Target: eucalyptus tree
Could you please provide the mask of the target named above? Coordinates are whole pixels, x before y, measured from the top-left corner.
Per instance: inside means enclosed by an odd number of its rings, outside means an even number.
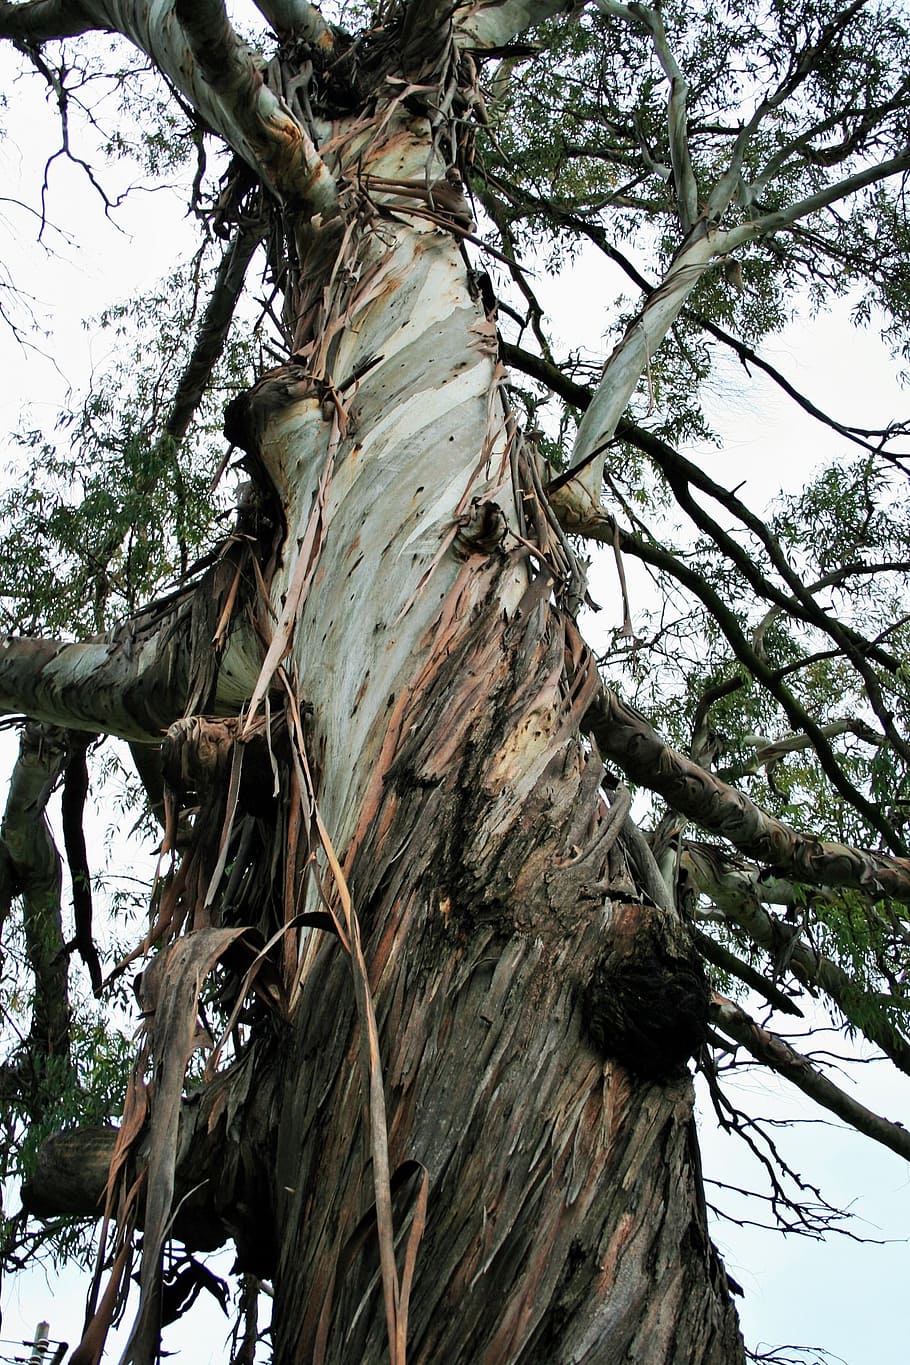
[[[710,1241],[692,1113],[692,1058],[704,1069],[725,1122],[736,1125],[718,1058],[751,1056],[899,1155],[910,1157],[907,1129],[863,1106],[745,1008],[746,986],[788,1015],[812,992],[907,1071],[910,1047],[902,1029],[910,868],[903,829],[907,762],[905,431],[855,428],[812,410],[857,451],[765,521],[676,446],[708,431],[700,388],[724,347],[812,406],[755,348],[805,301],[850,293],[904,347],[907,321],[907,30],[898,8],[856,4],[562,5],[543,0],[452,5],[406,0],[330,22],[304,0],[259,0],[268,35],[251,46],[216,0],[33,0],[0,4],[0,32],[50,86],[69,132],[71,54],[91,49],[96,30],[120,35],[162,78],[174,142],[232,153],[216,196],[195,198],[201,226],[226,244],[183,371],[147,393],[148,421],[97,402],[79,437],[88,460],[102,435],[106,473],[82,475],[93,498],[110,497],[105,533],[87,551],[71,506],[49,526],[40,498],[10,535],[23,556],[44,536],[82,628],[69,632],[16,588],[18,623],[0,652],[0,702],[28,720],[0,844],[6,914],[18,896],[35,987],[29,1034],[5,1070],[6,1098],[45,1122],[47,1078],[76,1067],[65,965],[78,952],[102,995],[133,963],[142,1025],[118,1128],[78,1125],[44,1142],[23,1193],[36,1217],[104,1215],[79,1363],[98,1360],[141,1239],[140,1305],[124,1361],[156,1360],[161,1326],[213,1280],[194,1254],[233,1240],[246,1282],[272,1281],[274,1360],[718,1361],[744,1357],[728,1281]],[[148,924],[105,980],[95,941],[80,818],[92,735],[126,739],[164,835]],[[252,260],[261,259],[282,354],[225,407],[224,435],[247,477],[233,529],[191,564],[202,534],[195,430]],[[602,303],[616,343],[604,365],[574,353],[561,363],[522,254],[570,254],[584,240],[618,264],[634,292],[616,316]],[[575,620],[587,597],[584,540],[645,561],[682,614],[639,640],[628,619],[601,671]],[[59,862],[44,812],[61,779],[76,932],[62,930]],[[773,1145],[759,1149],[792,1227],[813,1215],[785,1192]],[[651,699],[672,746],[619,689],[623,677]],[[656,798],[650,828],[632,822],[629,780]],[[671,528],[673,503],[697,535]]]

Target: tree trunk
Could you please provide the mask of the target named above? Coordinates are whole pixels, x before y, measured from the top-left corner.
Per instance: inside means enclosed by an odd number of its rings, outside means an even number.
[[[197,809],[184,861],[164,889],[149,940],[165,945],[139,987],[150,1032],[113,1160],[148,1172],[144,1214],[132,1185],[120,1212],[145,1223],[142,1312],[124,1361],[152,1363],[158,1343],[153,1279],[170,1211],[208,1168],[210,1209],[237,1241],[241,1268],[274,1276],[274,1362],[383,1362],[390,1320],[402,1322],[412,1270],[408,1347],[412,1362],[737,1362],[743,1351],[724,1273],[707,1236],[686,1063],[704,1039],[709,997],[686,923],[645,896],[622,791],[609,800],[601,760],[579,729],[599,685],[594,661],[571,619],[584,581],[545,496],[546,470],[511,418],[494,323],[485,313],[440,190],[448,166],[425,118],[408,112],[406,90],[367,117],[320,130],[320,153],[333,164],[338,209],[311,218],[285,211],[285,317],[294,352],[228,409],[227,436],[244,449],[254,486],[237,537],[221,562],[214,606],[164,617],[157,645],[43,651],[34,707],[49,720],[81,726],[152,737],[164,714],[192,713],[171,733],[164,767],[172,798]],[[178,1142],[175,1080],[195,1045],[198,983],[220,956],[232,985],[220,998],[241,1008],[252,982],[278,1021],[247,1014],[246,1052],[218,1075],[214,1097],[184,1105]],[[383,1142],[375,1085],[377,1060],[383,1069],[399,1290],[380,1274]],[[13,648],[0,668],[4,697],[23,693]],[[427,1182],[426,1227],[412,1268],[408,1229],[419,1231]],[[109,681],[93,694],[76,679],[97,666]],[[268,944],[250,966],[248,925]],[[192,637],[178,660],[174,620]],[[152,1061],[151,1126],[143,1133]],[[361,1060],[369,1043],[374,1088]]]
[[[737,1361],[742,1350],[723,1272],[707,1237],[692,1119],[692,1086],[686,1067],[702,990],[683,925],[640,903],[619,838],[622,824],[601,791],[602,765],[577,734],[597,675],[565,609],[574,566],[545,504],[537,459],[508,418],[493,326],[472,294],[454,239],[443,231],[359,221],[342,241],[329,277],[346,281],[326,308],[325,268],[300,283],[298,363],[264,378],[235,417],[281,494],[291,547],[272,594],[278,620],[254,706],[289,640],[295,703],[307,709],[306,742],[318,806],[360,921],[384,1068],[396,1229],[403,1235],[416,1213],[419,1162],[429,1177],[427,1227],[417,1255],[408,1338],[413,1361]],[[312,1359],[379,1362],[388,1351],[375,1231],[367,1228],[373,1196],[350,968],[334,936],[304,929],[292,966],[290,1033],[283,1039],[274,1195],[276,1242],[274,1333],[276,1365]],[[617,943],[638,944],[643,991],[635,1024],[662,1062],[636,1064],[648,1046],[597,1031],[593,981]],[[351,143],[364,175],[418,181],[432,152],[419,129],[399,123],[379,148]],[[299,843],[293,905],[317,913],[333,879],[319,889],[303,869],[327,858]]]

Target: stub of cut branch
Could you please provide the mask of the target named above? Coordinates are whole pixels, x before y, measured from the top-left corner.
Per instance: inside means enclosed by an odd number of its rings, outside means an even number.
[[[755,1058],[789,1080],[817,1103],[836,1115],[852,1127],[910,1161],[910,1133],[902,1125],[883,1118],[852,1098],[829,1080],[805,1057],[796,1051],[781,1037],[760,1026],[738,1005],[715,992],[711,995],[710,1022],[722,1033],[744,1047]]]

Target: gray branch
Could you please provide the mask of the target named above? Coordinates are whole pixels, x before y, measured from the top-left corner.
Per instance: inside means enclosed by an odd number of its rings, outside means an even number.
[[[254,0],[256,6],[279,37],[292,36],[299,37],[326,50],[331,50],[334,41],[331,30],[317,9],[305,0]]]
[[[32,0],[28,3],[10,3],[5,0],[0,0],[0,38],[37,43],[76,36],[99,26],[96,20],[84,5],[77,0]]]
[[[742,1045],[753,1057],[790,1081],[821,1106],[835,1114],[850,1126],[910,1161],[910,1132],[900,1124],[885,1119],[849,1096],[820,1072],[806,1057],[796,1051],[782,1038],[761,1027],[741,1007],[714,992],[710,1012],[711,1023],[725,1035]]]
[[[887,896],[904,903],[910,903],[910,861],[823,840],[798,831],[760,809],[752,800],[668,745],[641,714],[623,702],[612,690],[604,688],[585,717],[584,726],[595,738],[601,755],[617,764],[635,782],[662,796],[670,806],[708,831],[720,835],[745,854],[808,885],[850,887],[873,897]]]

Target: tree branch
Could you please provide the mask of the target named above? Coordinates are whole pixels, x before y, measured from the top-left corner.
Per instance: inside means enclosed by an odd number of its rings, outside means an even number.
[[[305,203],[315,212],[329,213],[337,202],[334,179],[321,159],[310,136],[282,102],[265,84],[257,58],[232,29],[222,0],[175,0],[174,12],[190,45],[198,69],[219,100],[223,126],[218,128],[247,160],[252,164],[279,196]],[[244,146],[238,145],[233,138],[238,134]]]
[[[222,353],[250,261],[263,235],[259,223],[241,227],[227,247],[218,268],[213,288],[198,328],[192,353],[181,375],[165,425],[163,434],[178,442],[182,440],[201,401],[213,369]]]
[[[6,0],[0,0],[0,38],[41,44],[47,41],[76,36],[100,26],[87,7],[77,0],[32,0],[28,3],[10,3]]]
[[[778,885],[764,881],[758,868],[739,865],[718,846],[687,841],[680,852],[680,868],[688,874],[697,892],[711,900],[726,920],[741,929],[754,944],[778,961],[783,950],[787,951],[788,967],[803,984],[820,988],[850,1022],[878,1047],[906,1074],[910,1075],[910,1044],[889,1021],[873,1017],[867,1007],[858,1012],[856,1006],[865,993],[857,987],[843,969],[812,947],[801,937],[796,926],[784,924],[765,909],[762,901],[780,898],[786,891]],[[795,886],[787,886],[793,904],[799,892]],[[832,888],[821,886],[821,893],[835,894]]]
[[[638,711],[624,703],[611,689],[603,688],[584,718],[583,728],[594,737],[601,755],[615,763],[636,783],[662,796],[676,810],[709,831],[725,838],[743,853],[808,885],[851,887],[874,897],[888,896],[903,903],[910,903],[910,859],[890,856],[821,840],[807,833],[801,833],[760,809],[752,800],[668,745]]]
[[[506,46],[518,35],[527,29],[567,9],[566,0],[502,0],[502,4],[491,0],[479,5],[467,3],[462,6],[456,16],[457,31],[461,47],[481,53],[494,51]]]
[[[853,194],[862,189],[910,169],[910,148],[882,163],[867,167],[851,176],[823,188],[786,209],[766,213],[728,231],[726,249],[731,252],[742,245],[791,226],[800,220]]]
[[[334,45],[332,31],[317,9],[305,0],[253,0],[256,6],[279,37],[296,36],[327,51],[331,51]]]
[[[36,2],[34,6],[5,5],[0,11],[0,36],[16,37],[23,28],[34,43],[98,28],[120,33],[141,50],[184,97],[212,131],[223,137],[281,199],[307,206],[314,213],[329,214],[337,201],[334,179],[320,157],[309,134],[262,78],[261,62],[231,27],[222,0],[131,0],[82,0],[73,8],[74,20],[64,23],[67,5]]]
[[[68,982],[68,961],[61,921],[61,861],[45,815],[49,797],[66,764],[69,749],[63,736],[49,733],[42,726],[26,725],[21,733],[19,754],[12,774],[0,836],[0,925],[5,920],[13,896],[20,895],[23,901],[23,925],[28,957],[34,977],[35,991],[29,1041],[33,1054],[68,1057],[70,1042],[70,1016]]]
[[[212,637],[236,575],[236,560],[226,553],[201,579],[122,624],[110,637],[75,643],[31,638],[0,638],[0,714],[22,714],[61,727],[107,734],[142,742],[158,742],[170,725],[188,711],[208,708],[222,714],[233,714],[253,689],[259,668],[259,647],[242,624],[231,633],[221,659],[212,650]]]
[[[754,1058],[789,1080],[817,1103],[835,1114],[856,1130],[872,1138],[904,1158],[910,1161],[910,1132],[901,1125],[886,1120],[850,1097],[826,1077],[782,1038],[761,1027],[737,1005],[714,992],[709,1014],[712,1023],[725,1034],[746,1048]]]

